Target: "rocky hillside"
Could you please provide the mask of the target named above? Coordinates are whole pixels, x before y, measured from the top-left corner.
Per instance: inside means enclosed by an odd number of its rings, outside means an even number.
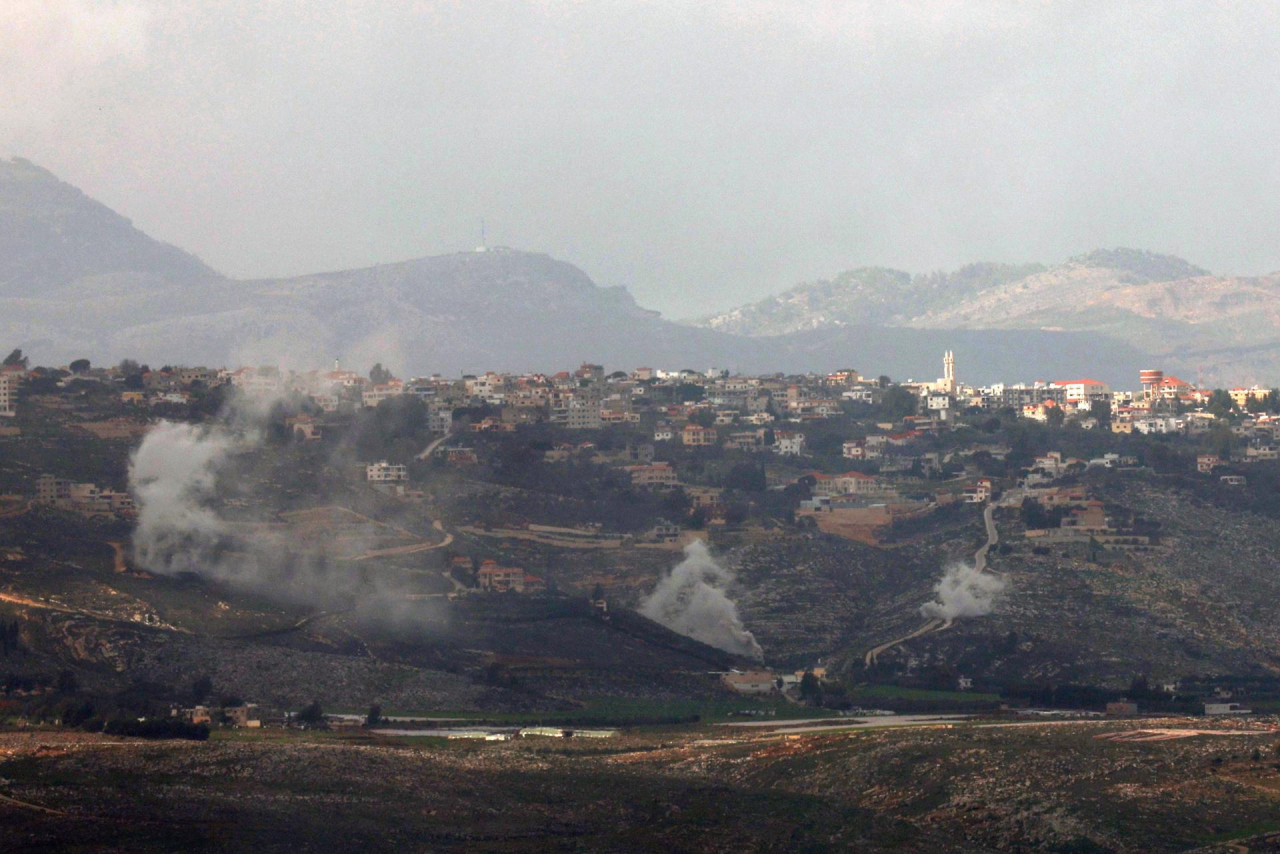
[[[1217,276],[1175,257],[1125,249],[1095,251],[1053,267],[978,264],[947,274],[911,275],[903,272],[869,267],[844,273],[829,281],[803,284],[773,298],[697,321],[704,327],[755,336],[775,336],[869,324],[936,330],[1025,330],[1090,332],[1149,355],[1154,363],[1209,383],[1273,382],[1280,378],[1280,348],[1273,333],[1280,320],[1280,274],[1256,277]]]
[[[887,268],[869,267],[844,272],[831,279],[802,284],[776,296],[697,321],[698,325],[733,333],[755,336],[772,336],[833,327],[877,325],[906,325],[924,309],[943,305],[1043,271],[1040,265],[984,264],[970,265],[954,272],[917,275]]]

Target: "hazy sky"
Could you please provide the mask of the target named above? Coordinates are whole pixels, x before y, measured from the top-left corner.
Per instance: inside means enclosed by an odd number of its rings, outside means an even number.
[[[1220,273],[1259,273],[1280,269],[1280,3],[787,2],[783,0],[592,2],[181,0],[3,0],[0,4],[0,153],[29,157],[124,214],[153,236],[180,245],[232,276],[282,275],[358,266],[472,248],[484,216],[492,243],[548,252],[582,267],[601,284],[628,286],[642,304],[676,317],[729,306],[852,267],[878,263],[920,272],[982,259],[1055,261],[1096,247],[1122,245],[1175,253]]]

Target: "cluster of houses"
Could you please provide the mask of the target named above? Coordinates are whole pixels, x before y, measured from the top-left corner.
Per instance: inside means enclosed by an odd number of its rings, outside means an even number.
[[[43,473],[37,480],[35,503],[90,517],[106,517],[131,518],[136,515],[136,505],[128,493],[104,489],[92,483],[80,483]]]
[[[673,442],[697,448],[721,445],[729,449],[797,456],[806,454],[805,424],[845,415],[850,404],[878,404],[887,392],[884,382],[845,368],[825,374],[738,376],[725,371],[664,371],[646,367],[607,374],[601,365],[583,364],[574,372],[517,374],[489,372],[450,380],[437,375],[401,380],[382,370],[371,378],[335,364],[330,371],[289,372],[273,366],[235,368],[175,367],[141,373],[141,387],[121,391],[121,400],[138,405],[188,402],[194,388],[226,384],[256,395],[304,394],[323,412],[374,406],[400,395],[413,395],[426,402],[430,430],[442,433],[455,432],[454,413],[461,408],[487,407],[489,414],[469,421],[468,430],[504,432],[524,423],[548,423],[570,430],[591,430],[652,420],[654,443]],[[1204,411],[1213,394],[1155,368],[1140,372],[1141,392],[1118,391],[1095,379],[1085,378],[978,387],[958,382],[953,352],[943,355],[944,376],[936,381],[898,383],[916,397],[918,414],[905,418],[906,430],[887,424],[881,433],[850,441],[843,450],[848,459],[878,459],[889,448],[945,426],[961,411],[1010,409],[1031,420],[1074,420],[1086,429],[1108,425],[1113,432],[1196,433],[1210,429],[1215,415]],[[1276,401],[1272,389],[1254,386],[1227,390],[1233,405],[1243,411],[1259,410]],[[0,416],[13,415],[17,388],[26,369],[13,364],[0,371]],[[292,424],[301,438],[319,438],[315,420],[304,417]],[[118,368],[78,374],[69,379],[122,380]],[[1260,415],[1251,426],[1275,438],[1273,419]]]
[[[762,695],[785,692],[792,692],[798,689],[806,673],[812,673],[817,680],[821,681],[827,679],[827,670],[823,667],[815,667],[808,670],[799,670],[792,672],[775,672],[766,670],[732,671],[721,674],[720,679],[722,686],[736,693],[747,695]]]
[[[440,443],[434,452],[452,466],[465,467],[479,462],[476,451],[456,439],[465,432],[507,432],[523,424],[544,423],[570,430],[602,429],[612,425],[643,425],[645,442],[628,444],[623,458],[582,443],[561,442],[544,454],[550,462],[589,452],[595,462],[622,463],[635,488],[660,489],[682,486],[673,464],[655,460],[655,449],[667,445],[771,455],[800,462],[812,455],[806,425],[856,414],[859,404],[881,404],[892,389],[851,369],[801,376],[735,376],[726,371],[666,371],[649,368],[607,374],[600,364],[552,374],[511,374],[491,372],[451,379],[434,376],[402,380],[378,369],[371,378],[334,364],[332,370],[293,372],[269,366],[226,369],[177,367],[141,373],[141,389],[121,390],[121,399],[138,404],[186,400],[195,388],[226,384],[254,395],[305,395],[320,413],[369,407],[409,394],[423,401],[428,430],[450,437],[451,444]],[[1140,373],[1140,392],[1117,391],[1092,378],[977,387],[958,382],[954,353],[944,354],[942,379],[897,384],[914,396],[916,413],[854,429],[839,451],[853,466],[871,462],[879,473],[937,474],[949,460],[941,452],[914,449],[931,435],[949,429],[957,413],[1009,408],[1030,420],[1073,420],[1084,428],[1108,428],[1115,432],[1200,434],[1225,423],[1206,408],[1213,394],[1157,369]],[[1230,430],[1246,441],[1238,463],[1280,459],[1280,416],[1258,412],[1276,401],[1272,390],[1254,386],[1227,391],[1234,405],[1251,412],[1230,422]],[[816,475],[812,510],[827,509],[838,499],[892,499],[892,490],[875,477],[853,473]],[[129,510],[124,498],[76,484],[50,485],[53,501],[120,512]],[[380,460],[365,464],[365,480],[384,489],[404,491],[410,474],[404,464]],[[0,372],[0,415],[12,414],[25,368],[10,365]],[[287,429],[301,442],[322,438],[324,415],[300,414],[288,419]],[[990,500],[990,487],[979,482],[967,485],[961,499],[978,504]],[[1230,461],[1207,453],[1197,461],[1204,473]],[[88,374],[101,380],[120,380],[118,368]],[[1124,465],[1124,461],[1103,459],[1086,465]],[[1239,473],[1222,474],[1232,485],[1243,481]],[[1045,478],[1057,477],[1056,465],[1046,465]],[[699,499],[714,508],[714,496]]]

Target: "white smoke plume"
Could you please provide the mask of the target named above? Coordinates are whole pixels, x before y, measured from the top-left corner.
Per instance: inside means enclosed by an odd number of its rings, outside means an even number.
[[[1006,583],[996,575],[979,571],[967,564],[953,563],[948,566],[935,588],[937,599],[927,603],[920,608],[920,614],[929,618],[955,619],[962,617],[978,617],[990,614]]]
[[[241,496],[264,453],[270,453],[264,430],[272,406],[281,403],[281,397],[249,396],[235,392],[216,423],[197,426],[163,421],[150,430],[130,459],[129,484],[139,510],[133,541],[134,559],[141,568],[162,575],[194,573],[206,579],[291,602],[323,606],[350,605],[355,592],[380,594],[392,592],[371,581],[356,565],[336,559],[321,542],[309,541],[284,525],[274,524],[275,509],[268,500],[255,514],[228,516],[223,498]]]
[[[684,547],[685,558],[666,575],[651,594],[641,602],[640,613],[679,633],[728,652],[760,659],[764,655],[753,634],[744,628],[736,606],[726,593],[734,579],[732,573],[713,559],[704,542],[697,540]]]
[[[211,550],[226,531],[225,523],[212,508],[218,472],[238,443],[233,435],[219,427],[204,427],[168,422],[162,422],[149,431],[130,461],[130,486],[140,511],[134,537],[135,558],[142,567],[164,574],[200,571],[205,568]]]

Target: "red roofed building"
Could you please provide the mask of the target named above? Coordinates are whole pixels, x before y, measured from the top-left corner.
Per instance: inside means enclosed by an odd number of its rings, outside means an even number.
[[[523,588],[525,572],[521,568],[499,566],[496,561],[487,558],[482,563],[477,575],[477,583],[482,590],[493,592],[504,592],[510,590],[518,590]]]
[[[477,583],[482,590],[493,592],[514,592],[528,594],[545,592],[546,584],[542,578],[526,573],[522,568],[501,566],[491,559],[486,559],[482,563],[477,575]]]

